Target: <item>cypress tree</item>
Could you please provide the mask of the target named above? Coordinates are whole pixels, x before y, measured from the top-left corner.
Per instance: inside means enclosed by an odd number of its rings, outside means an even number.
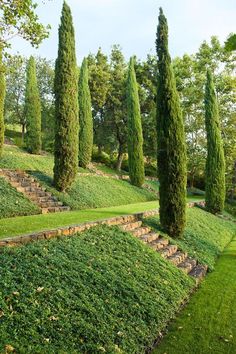
[[[79,108],[80,106],[79,115],[79,123],[80,127],[79,138],[79,163],[81,167],[86,168],[91,161],[93,142],[93,123],[91,107],[91,100],[90,91],[88,83],[88,73],[87,60],[88,59],[84,58],[81,68],[80,72],[79,85]]]
[[[59,29],[59,43],[58,56],[56,61],[55,74],[55,142],[54,155],[55,159],[54,170],[54,183],[57,189],[63,191],[71,185],[76,176],[78,165],[78,82],[77,67],[76,63],[74,31],[71,12],[69,7],[64,1],[61,18],[61,23]]]
[[[174,75],[171,63],[171,60],[168,49],[168,28],[167,21],[163,13],[162,9],[160,9],[159,20],[159,24],[157,30],[157,38],[156,43],[158,59],[157,108],[157,129],[158,149],[157,153],[158,161],[158,169],[160,185],[160,220],[162,228],[170,235],[174,237],[180,237],[184,230],[185,225],[186,193],[186,153],[184,127],[181,109]]]
[[[24,112],[26,123],[26,147],[29,152],[35,154],[39,154],[41,150],[42,143],[41,138],[41,106],[39,92],[37,84],[36,69],[35,59],[31,56],[28,62],[27,67],[26,89],[25,92],[25,101]]]
[[[131,58],[129,65],[127,85],[127,103],[128,125],[128,153],[129,173],[131,184],[135,185],[139,187],[144,183],[144,170],[143,147],[143,140],[141,119],[139,99],[138,90],[135,71],[134,66],[134,58]]]
[[[0,44],[0,155],[1,157],[3,148],[4,140],[4,110],[5,92],[5,75],[4,68],[2,60],[2,48]]]
[[[207,135],[207,156],[205,173],[206,183],[206,206],[207,210],[215,214],[215,213],[222,212],[224,208],[225,194],[225,163],[222,139],[221,138],[220,126],[217,99],[214,87],[213,79],[212,74],[209,69],[207,72],[207,78],[205,92],[205,123]]]

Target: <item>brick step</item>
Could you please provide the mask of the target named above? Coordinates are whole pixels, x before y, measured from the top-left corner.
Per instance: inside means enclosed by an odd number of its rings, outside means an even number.
[[[165,247],[169,244],[169,241],[167,239],[160,237],[158,239],[151,242],[149,244],[154,250],[158,250]]]
[[[69,211],[70,209],[70,207],[66,206],[61,206],[57,207],[54,207],[42,208],[42,214],[53,213],[60,212]]]
[[[196,267],[197,263],[198,262],[194,259],[187,257],[184,261],[178,264],[178,268],[182,270],[187,274],[190,273],[193,268]]]
[[[171,244],[167,245],[168,246],[161,248],[163,249],[160,249],[159,253],[161,254],[163,258],[167,258],[167,257],[171,256],[176,253],[178,248],[177,245],[172,245]]]
[[[145,243],[149,243],[158,239],[159,238],[159,234],[158,234],[154,232],[148,232],[150,233],[141,236],[140,239],[142,241]]]
[[[148,227],[139,227],[133,230],[131,230],[131,232],[135,237],[139,237],[146,234],[150,232],[150,228]]]
[[[205,276],[207,272],[207,266],[206,266],[199,264],[194,267],[193,268],[188,274],[194,278],[195,278],[197,284],[198,283],[205,277]]]
[[[135,221],[133,222],[126,223],[119,225],[121,226],[122,230],[126,231],[130,231],[138,228],[141,227],[142,223],[142,221]]]
[[[176,266],[184,261],[187,257],[187,253],[181,252],[182,251],[178,251],[176,252],[172,255],[166,258],[175,265],[176,265]]]

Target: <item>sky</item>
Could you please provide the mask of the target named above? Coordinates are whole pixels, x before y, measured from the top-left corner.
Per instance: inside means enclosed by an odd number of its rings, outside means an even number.
[[[78,63],[81,63],[82,59],[90,53],[96,53],[99,47],[108,55],[112,45],[119,43],[127,60],[132,54],[141,59],[145,59],[148,53],[155,54],[155,39],[159,8],[162,7],[168,21],[169,29],[169,49],[172,57],[181,56],[186,53],[191,54],[197,51],[201,43],[205,40],[209,41],[212,35],[218,36],[222,44],[230,33],[235,32],[236,0],[66,0],[72,11],[76,37],[76,50]],[[17,37],[12,42],[12,52],[27,56],[38,55],[54,60],[57,56],[58,36],[58,29],[63,0],[38,0],[37,13],[41,22],[46,25],[51,24],[50,37],[44,41],[37,50],[25,41]]]

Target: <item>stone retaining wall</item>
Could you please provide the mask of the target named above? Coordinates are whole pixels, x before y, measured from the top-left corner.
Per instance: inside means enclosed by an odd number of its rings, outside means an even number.
[[[31,242],[41,240],[49,239],[62,236],[71,236],[79,232],[82,232],[96,226],[105,224],[109,226],[119,225],[135,221],[158,214],[158,208],[153,210],[148,211],[127,215],[99,220],[98,221],[82,223],[83,224],[77,224],[50,230],[46,230],[30,234],[23,235],[12,237],[8,237],[0,240],[0,247],[12,247],[22,245]],[[204,206],[205,202],[200,202],[196,203],[192,202],[188,203],[188,207],[193,207],[197,205]]]

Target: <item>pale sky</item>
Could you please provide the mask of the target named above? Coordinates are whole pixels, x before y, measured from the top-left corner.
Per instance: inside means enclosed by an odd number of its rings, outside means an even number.
[[[144,59],[150,52],[155,54],[155,39],[159,8],[161,6],[168,20],[169,30],[169,44],[172,57],[180,56],[186,53],[195,53],[203,40],[209,40],[212,35],[216,35],[223,43],[230,32],[235,32],[236,0],[67,0],[67,4],[71,7],[76,36],[76,50],[78,63],[81,63],[83,57],[91,53],[96,53],[99,47],[109,55],[112,44],[120,44],[127,59],[134,54],[140,59]],[[63,0],[38,0],[37,12],[42,23],[51,25],[50,37],[43,42],[37,50],[33,49],[30,45],[20,38],[15,38],[12,42],[12,52],[28,56],[32,54],[41,56],[51,59],[55,59],[57,55],[58,35],[58,28]]]

